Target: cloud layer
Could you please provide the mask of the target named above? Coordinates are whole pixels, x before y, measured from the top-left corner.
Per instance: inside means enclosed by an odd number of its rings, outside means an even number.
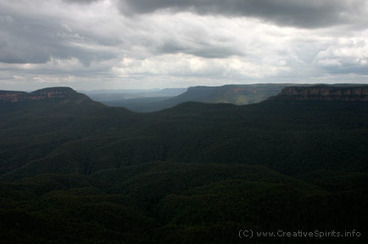
[[[151,13],[156,11],[163,10],[174,12],[188,11],[197,13],[203,15],[208,15],[215,14],[229,16],[241,16],[258,18],[273,22],[281,25],[296,26],[310,28],[329,26],[365,19],[366,12],[361,10],[366,8],[367,4],[365,0],[322,0],[316,1],[294,0],[233,0],[229,1],[219,0],[178,0],[174,1],[168,0],[127,0],[122,2],[121,9],[124,13],[134,12],[141,13]]]
[[[60,85],[71,86],[77,89],[179,87],[185,87],[195,85],[220,85],[229,83],[282,82],[366,82],[368,73],[368,8],[365,0],[325,0],[317,1],[287,0],[233,0],[229,1],[211,0],[181,0],[177,1],[155,0],[46,0],[20,1],[4,0],[0,2],[0,89],[34,89],[46,86]]]

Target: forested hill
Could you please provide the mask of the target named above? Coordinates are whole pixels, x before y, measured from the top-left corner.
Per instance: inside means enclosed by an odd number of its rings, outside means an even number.
[[[5,243],[131,243],[239,243],[239,229],[250,228],[261,231],[286,230],[314,230],[358,231],[365,236],[368,228],[364,214],[368,201],[368,102],[324,99],[306,100],[271,99],[257,104],[238,106],[227,104],[184,103],[160,112],[140,114],[121,108],[112,108],[90,100],[83,95],[66,88],[62,94],[58,88],[49,88],[43,92],[29,93],[11,92],[19,97],[0,104],[0,190],[0,233]],[[342,239],[341,243],[360,241],[364,239]],[[35,100],[19,99],[23,96],[42,97]],[[258,239],[259,243],[273,243],[273,239]],[[323,243],[336,243],[336,239],[326,238]],[[290,243],[290,239],[284,238],[279,242]]]
[[[305,94],[315,93],[317,87],[286,88],[275,98],[259,104],[244,106],[220,104],[185,103],[164,111],[148,114],[137,114],[122,108],[111,108],[92,101],[85,96],[67,88],[50,88],[20,95],[17,101],[2,105],[3,118],[0,123],[2,130],[1,172],[5,178],[14,175],[46,173],[59,173],[60,166],[65,173],[91,173],[101,169],[123,165],[139,164],[156,160],[192,163],[236,163],[265,165],[283,173],[295,173],[332,167],[344,170],[365,170],[366,141],[364,137],[366,132],[368,107],[366,102],[342,103],[337,104],[333,101],[318,101],[307,99]],[[301,103],[290,103],[286,98],[300,97],[302,92],[305,102]],[[296,90],[300,91],[297,95],[287,92]],[[65,161],[70,163],[70,167],[65,165]],[[324,94],[327,87],[322,87]],[[16,153],[20,147],[21,151]]]

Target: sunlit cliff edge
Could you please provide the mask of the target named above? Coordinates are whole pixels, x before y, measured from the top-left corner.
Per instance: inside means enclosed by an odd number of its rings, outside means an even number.
[[[354,86],[335,86],[319,85],[317,86],[303,87],[299,86],[287,87],[282,90],[278,95],[270,98],[269,100],[299,101],[341,101],[364,102],[368,102],[368,85]]]

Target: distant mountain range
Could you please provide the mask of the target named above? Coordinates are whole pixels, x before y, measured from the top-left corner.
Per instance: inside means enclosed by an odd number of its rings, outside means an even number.
[[[299,89],[303,90],[303,87],[318,86],[318,85],[298,84],[255,84],[251,85],[229,85],[214,87],[199,86],[186,89],[177,89],[149,90],[145,92],[144,90],[122,91],[118,93],[110,91],[103,93],[99,91],[91,92],[87,93],[93,100],[98,101],[110,106],[124,107],[135,112],[153,112],[173,107],[181,103],[188,102],[219,103],[227,103],[237,105],[243,105],[257,103],[264,101],[279,94],[284,88],[289,87],[294,93],[298,93]],[[338,85],[330,85],[326,86],[320,85],[326,89],[333,86],[336,89],[352,87],[360,87],[363,85],[355,84],[340,84]],[[299,94],[299,98],[294,94],[292,98],[301,100],[304,95]],[[318,99],[315,95],[311,99]],[[329,99],[326,95],[325,99]],[[310,95],[312,97],[313,91]]]
[[[184,102],[224,103],[228,103],[238,105],[252,104],[266,100],[268,97],[277,95],[288,84],[257,84],[253,85],[228,85],[216,87],[207,87],[205,86],[191,87],[187,89],[175,89],[163,90],[159,92],[143,93],[137,98],[137,94],[88,94],[91,98],[95,100],[111,106],[118,106],[125,107],[133,111],[140,112],[151,112],[169,108]],[[182,94],[175,94],[175,92],[180,93]]]
[[[218,87],[204,87],[206,86],[191,87],[187,89],[166,89],[150,92],[144,92],[136,90],[132,93],[116,93],[112,92],[102,94],[98,91],[90,93],[90,97],[103,100],[107,103],[127,103],[138,100],[142,102],[154,101],[158,102],[154,106],[165,108],[170,105],[172,107],[181,103],[190,102],[217,103],[225,103],[237,105],[243,105],[257,103],[268,99],[275,100],[300,101],[330,101],[334,100],[347,101],[368,101],[368,85],[359,85],[357,84],[349,86],[345,85],[312,85],[287,86],[284,84],[258,84],[256,85],[229,85]],[[60,100],[66,101],[69,99],[90,100],[86,95],[76,92],[72,89],[67,87],[52,87],[38,90],[30,93],[18,91],[0,91],[0,102],[5,103],[13,103],[25,101]],[[136,98],[127,98],[123,100],[116,100],[127,94]],[[172,94],[182,93],[173,97]],[[150,105],[146,104],[147,108]]]
[[[368,115],[367,86],[319,86],[285,87],[268,100],[263,94],[276,92],[269,87],[254,87],[194,88],[177,97],[196,97],[212,99],[220,103],[187,102],[153,113],[137,113],[121,107],[109,107],[69,88],[48,88],[29,93],[10,91],[0,91],[0,233],[2,243],[233,243],[245,242],[239,234],[245,227],[257,232],[267,231],[312,232],[321,231],[325,236],[322,243],[366,243],[365,231],[368,227],[364,213],[368,204]],[[234,105],[221,100],[226,90],[236,103],[235,94],[245,94],[249,101],[253,97],[264,101],[247,105]],[[317,236],[301,239],[285,237],[278,239],[279,243],[321,241]],[[324,234],[331,230],[349,235],[337,239]],[[274,239],[254,238],[255,243],[274,243]]]
[[[105,103],[116,103],[123,102],[127,100],[141,99],[152,98],[168,98],[176,96],[185,92],[188,88],[166,88],[164,89],[160,89],[138,90],[134,90],[130,89],[126,90],[105,90],[83,91],[80,92],[87,94],[93,100]]]
[[[258,84],[254,85],[228,85],[217,87],[207,87],[203,86],[195,87],[190,87],[187,92],[170,99],[175,104],[191,101],[197,102],[212,103],[228,103],[238,105],[242,105],[256,103],[260,102],[265,100],[271,96],[278,94],[286,85],[284,84]]]
[[[155,160],[167,160],[196,162],[200,161],[217,162],[226,162],[230,156],[233,162],[246,162],[259,161],[270,165],[269,161],[272,157],[272,153],[253,154],[260,145],[266,145],[270,143],[277,148],[280,147],[266,136],[265,141],[250,145],[245,139],[238,141],[238,135],[231,132],[243,129],[255,131],[261,128],[278,133],[276,129],[297,128],[307,128],[315,124],[320,129],[326,126],[339,127],[341,122],[364,125],[363,119],[346,118],[342,119],[338,111],[345,113],[348,107],[351,111],[367,108],[367,86],[344,87],[330,86],[313,86],[309,87],[286,87],[278,95],[257,104],[238,106],[230,104],[209,104],[194,102],[187,102],[154,114],[138,114],[123,108],[109,107],[93,101],[86,96],[76,92],[69,88],[48,88],[29,93],[6,91],[0,91],[0,111],[3,118],[0,124],[2,131],[2,162],[0,174],[7,175],[21,175],[26,172],[44,173],[57,172],[61,166],[65,172],[93,172],[116,163],[135,162],[139,163]],[[258,87],[251,90],[248,86],[243,90],[231,86],[222,88],[214,88],[212,94],[231,90],[230,94],[236,93],[258,95],[258,91],[265,91]],[[320,102],[345,102],[336,108],[336,114],[327,110],[317,113],[324,118],[322,125],[319,117],[314,118],[316,112],[337,104]],[[187,97],[191,94],[207,95],[209,88],[205,88],[202,94],[202,88],[194,88],[179,97]],[[5,148],[11,148],[10,141],[23,148],[21,153],[12,153]],[[91,153],[88,165],[81,164],[80,158],[85,157],[79,153],[86,151]],[[197,136],[201,136],[204,144],[198,149],[193,142]],[[234,153],[222,155],[226,150],[227,145],[237,149],[239,154]],[[272,164],[276,170],[285,170],[280,160]],[[291,112],[300,115],[299,124],[295,124],[295,115],[289,116]],[[46,155],[39,157],[40,150],[33,151],[40,146]],[[65,162],[72,163],[73,167],[69,168],[65,166]],[[330,121],[334,115],[339,117],[338,121]],[[344,169],[349,169],[347,162],[342,163]],[[110,142],[105,145],[97,146],[105,140]],[[267,155],[271,156],[268,160],[259,160]],[[206,135],[213,130],[219,134]],[[291,160],[290,155],[282,160]],[[308,166],[303,162],[301,169]],[[251,149],[250,154],[242,154]],[[119,150],[110,154],[110,150]],[[252,136],[249,140],[257,140]],[[316,142],[310,149],[318,145]],[[18,150],[17,146],[11,150]],[[361,165],[359,159],[356,164]],[[53,165],[50,169],[47,165]],[[300,104],[295,102],[305,102]],[[267,91],[271,90],[268,86]]]

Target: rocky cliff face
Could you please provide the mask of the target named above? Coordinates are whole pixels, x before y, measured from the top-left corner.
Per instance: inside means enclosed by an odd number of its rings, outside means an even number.
[[[28,101],[33,101],[54,100],[58,100],[73,97],[74,97],[79,94],[73,90],[73,89],[65,87],[58,87],[54,88],[47,88],[35,91],[30,93],[13,91],[0,91],[0,103],[14,103]]]
[[[302,101],[368,101],[368,86],[350,86],[352,87],[344,86],[313,86],[309,87],[286,87],[276,96],[269,99],[274,100],[279,100]]]

